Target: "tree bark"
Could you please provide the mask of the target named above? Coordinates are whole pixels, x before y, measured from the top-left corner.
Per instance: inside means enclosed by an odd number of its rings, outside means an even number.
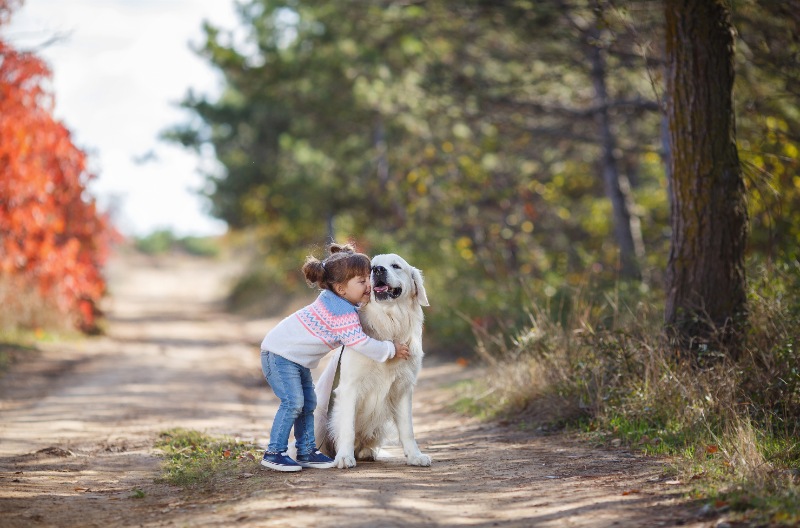
[[[606,64],[603,50],[597,45],[590,44],[588,49],[591,63],[591,75],[594,88],[596,105],[599,109],[595,115],[599,133],[602,154],[601,169],[605,192],[612,205],[614,232],[620,252],[620,276],[629,279],[642,279],[640,261],[644,260],[644,246],[639,217],[634,212],[634,202],[629,180],[626,175],[620,173],[617,157],[617,144],[611,121],[609,110],[609,99],[606,78]]]
[[[405,209],[400,202],[398,197],[398,193],[393,191],[390,186],[390,172],[388,154],[388,146],[386,138],[386,132],[383,120],[380,116],[376,120],[373,138],[373,142],[375,149],[375,158],[377,178],[382,192],[391,199],[390,206],[397,226],[405,225],[406,220],[406,214]]]
[[[675,343],[684,351],[691,351],[696,357],[706,351],[723,352],[736,356],[741,348],[747,315],[744,255],[748,224],[744,184],[735,141],[735,122],[732,102],[734,41],[729,9],[724,0],[665,0],[667,64],[667,111],[671,150],[671,212],[672,240],[667,271],[665,323]]]

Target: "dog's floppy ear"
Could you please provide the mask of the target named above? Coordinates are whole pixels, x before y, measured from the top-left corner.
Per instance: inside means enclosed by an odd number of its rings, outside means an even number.
[[[412,267],[412,277],[414,284],[416,288],[416,294],[418,298],[419,304],[422,306],[430,306],[427,297],[423,282],[423,278],[421,272],[417,269]]]

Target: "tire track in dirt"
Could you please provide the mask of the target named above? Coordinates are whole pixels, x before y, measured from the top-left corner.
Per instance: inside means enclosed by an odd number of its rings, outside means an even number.
[[[478,422],[448,411],[449,385],[474,373],[428,354],[415,397],[415,431],[422,450],[434,458],[432,468],[406,467],[399,447],[388,447],[380,461],[360,464],[352,470],[305,470],[294,476],[270,472],[253,463],[242,478],[223,484],[211,492],[195,493],[156,482],[161,464],[152,447],[159,433],[174,426],[233,436],[264,445],[277,403],[261,377],[257,343],[275,320],[246,320],[221,313],[218,302],[235,266],[178,256],[153,260],[125,254],[114,259],[110,269],[109,331],[105,337],[83,341],[49,343],[11,369],[0,384],[0,526],[301,526],[473,526],[710,526],[711,520],[696,519],[676,488],[665,483],[663,463],[618,450],[595,450],[560,435],[546,436]]]

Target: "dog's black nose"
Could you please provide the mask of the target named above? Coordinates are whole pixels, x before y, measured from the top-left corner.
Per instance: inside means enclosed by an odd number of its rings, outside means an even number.
[[[373,266],[372,268],[372,272],[377,276],[385,276],[387,271],[385,267],[383,266]]]

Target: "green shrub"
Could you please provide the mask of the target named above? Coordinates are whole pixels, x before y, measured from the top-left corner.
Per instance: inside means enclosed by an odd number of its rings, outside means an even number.
[[[174,252],[180,252],[195,256],[208,257],[218,257],[221,251],[219,237],[202,237],[194,236],[178,237],[170,230],[163,229],[157,230],[146,236],[135,238],[135,246],[138,251],[150,255],[159,255]]]
[[[176,240],[174,234],[169,230],[157,230],[147,236],[135,239],[135,246],[138,251],[146,254],[153,255],[163,254],[172,250]]]
[[[178,240],[178,247],[188,254],[203,257],[218,257],[221,251],[218,239],[214,237],[207,237],[187,236]]]

